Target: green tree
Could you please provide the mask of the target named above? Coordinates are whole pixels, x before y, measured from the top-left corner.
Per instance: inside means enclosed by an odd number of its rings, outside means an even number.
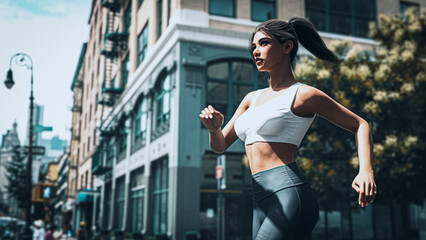
[[[410,203],[422,204],[426,197],[425,184],[426,162],[423,158],[426,147],[426,127],[424,119],[426,108],[426,9],[419,11],[408,9],[404,17],[398,16],[379,15],[378,22],[370,24],[370,37],[379,43],[370,49],[348,42],[332,42],[328,46],[343,59],[342,63],[337,65],[303,56],[295,68],[295,75],[301,81],[319,88],[340,103],[368,121],[372,129],[374,139],[373,162],[378,190],[375,202],[388,203],[393,200],[400,204],[405,237],[409,235],[409,215],[408,207]],[[353,136],[322,119],[316,118],[299,151],[299,163],[311,182],[321,201],[329,197],[329,193],[342,197],[349,196],[354,206],[356,203],[356,193],[350,189],[351,183],[358,170],[358,162],[355,143]]]
[[[26,203],[26,181],[27,171],[26,167],[25,158],[17,155],[13,156],[13,161],[8,162],[5,167],[7,171],[6,175],[8,182],[6,189],[11,196],[16,199],[19,209],[25,209]]]

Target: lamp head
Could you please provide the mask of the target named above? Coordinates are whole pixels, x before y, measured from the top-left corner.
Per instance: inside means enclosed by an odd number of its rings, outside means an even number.
[[[9,69],[7,73],[7,76],[5,81],[4,82],[7,88],[10,89],[12,88],[15,83],[14,84],[13,77],[13,73],[11,69]]]

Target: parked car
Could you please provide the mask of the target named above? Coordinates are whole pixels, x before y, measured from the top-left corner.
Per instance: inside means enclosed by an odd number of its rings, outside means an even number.
[[[0,239],[5,240],[14,240],[18,239],[22,232],[21,233],[22,228],[25,224],[25,222],[12,217],[4,216],[0,216]]]

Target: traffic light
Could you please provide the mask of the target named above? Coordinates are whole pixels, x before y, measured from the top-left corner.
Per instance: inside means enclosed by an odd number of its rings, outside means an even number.
[[[48,183],[37,183],[37,184],[33,190],[33,194],[32,196],[33,202],[43,202],[47,203],[49,202],[56,197],[56,189],[57,189],[55,185]]]
[[[52,185],[42,184],[44,185],[40,185],[40,195],[39,195],[41,199],[46,200],[50,200],[56,197],[56,187]]]

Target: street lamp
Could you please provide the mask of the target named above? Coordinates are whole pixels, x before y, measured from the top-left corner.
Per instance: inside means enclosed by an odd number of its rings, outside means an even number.
[[[15,60],[16,65],[21,66],[27,67],[27,69],[31,70],[31,82],[30,103],[30,107],[29,132],[30,130],[29,136],[28,159],[27,163],[26,192],[26,226],[25,233],[23,239],[32,240],[31,219],[31,212],[32,190],[32,181],[31,177],[32,169],[32,163],[33,135],[34,135],[33,131],[34,127],[33,122],[33,109],[34,105],[33,86],[33,62],[31,58],[27,54],[23,53],[16,53],[11,57],[9,69],[7,73],[6,79],[4,82],[8,89],[12,88],[14,84],[13,78],[12,65],[12,61]]]

